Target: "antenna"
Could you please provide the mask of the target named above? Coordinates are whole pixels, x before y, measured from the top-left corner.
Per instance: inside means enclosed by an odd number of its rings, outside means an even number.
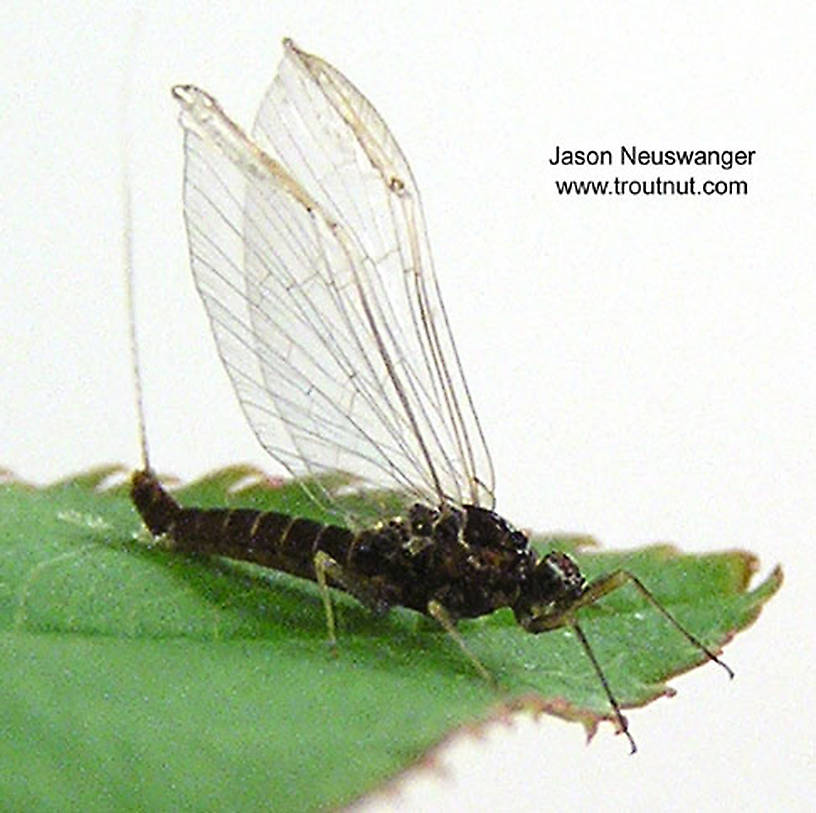
[[[135,293],[133,263],[133,228],[132,191],[130,173],[131,146],[130,105],[132,94],[133,57],[136,50],[135,46],[140,31],[141,15],[137,13],[130,30],[120,96],[120,153],[122,216],[122,260],[125,279],[130,351],[135,395],[142,465],[143,471],[150,472],[143,398],[143,393],[135,314]]]

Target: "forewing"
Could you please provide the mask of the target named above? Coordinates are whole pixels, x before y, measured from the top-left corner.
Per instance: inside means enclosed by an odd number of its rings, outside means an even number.
[[[399,488],[422,500],[491,503],[492,471],[455,351],[430,264],[418,196],[407,162],[380,117],[352,85],[327,64],[300,52],[287,42],[285,59],[262,105],[251,142],[206,94],[194,88],[177,88],[186,132],[185,210],[194,276],[212,322],[218,348],[244,410],[263,446],[297,475],[344,469],[372,484]]]

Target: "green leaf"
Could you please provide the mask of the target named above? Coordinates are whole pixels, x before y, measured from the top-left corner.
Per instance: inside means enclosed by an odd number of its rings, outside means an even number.
[[[377,619],[347,596],[335,593],[340,649],[334,658],[326,645],[325,619],[318,591],[311,583],[242,563],[182,557],[147,538],[122,486],[104,490],[100,486],[115,469],[99,470],[39,489],[9,479],[0,488],[0,727],[0,797],[8,808],[238,808],[311,809],[349,802],[411,764],[454,729],[514,707],[544,710],[584,724],[590,733],[611,714],[602,689],[576,638],[565,630],[530,636],[517,626],[509,610],[459,625],[468,645],[500,682],[499,694],[484,683],[447,635],[422,616],[399,608]],[[715,650],[752,622],[783,581],[779,567],[753,591],[746,588],[758,565],[753,555],[738,551],[690,557],[664,545],[622,553],[593,551],[586,539],[561,537],[539,541],[574,554],[587,577],[624,565],[636,574],[683,624]],[[670,691],[664,681],[705,659],[631,588],[626,586],[581,612],[583,627],[622,706],[642,705]],[[295,483],[235,488],[251,472],[237,468],[219,472],[178,492],[182,504],[237,505],[320,515]]]

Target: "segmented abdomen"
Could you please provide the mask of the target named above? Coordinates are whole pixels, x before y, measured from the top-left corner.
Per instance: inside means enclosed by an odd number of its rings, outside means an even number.
[[[174,541],[176,550],[218,556],[248,561],[286,572],[315,581],[314,556],[318,550],[326,551],[336,562],[346,562],[355,535],[347,529],[277,512],[265,512],[252,509],[202,509],[181,507],[163,487],[151,472],[134,472],[131,483],[131,497],[146,526],[154,536],[166,535]]]

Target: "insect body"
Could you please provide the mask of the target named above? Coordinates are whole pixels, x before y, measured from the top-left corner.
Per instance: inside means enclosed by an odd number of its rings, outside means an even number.
[[[185,214],[194,279],[209,315],[218,349],[248,420],[263,446],[295,476],[343,470],[374,486],[389,486],[407,495],[406,512],[367,527],[337,507],[332,494],[319,489],[313,496],[342,515],[348,527],[252,510],[182,508],[157,480],[146,458],[132,481],[132,498],[151,534],[167,536],[178,549],[248,560],[318,582],[325,605],[330,639],[334,643],[334,624],[328,585],[345,590],[377,613],[399,604],[435,618],[454,638],[480,674],[491,677],[457,632],[456,621],[510,607],[522,628],[534,634],[567,625],[573,627],[604,688],[619,727],[635,747],[619,707],[576,617],[577,611],[629,581],[694,645],[717,663],[716,655],[684,629],[633,574],[619,570],[587,583],[573,559],[560,551],[537,556],[522,533],[493,512],[493,469],[459,361],[432,266],[418,192],[405,157],[378,112],[340,72],[287,41],[280,69],[260,108],[251,137],[230,120],[211,96],[191,85],[174,87],[185,132]]]
[[[574,562],[563,553],[551,553],[538,560],[525,535],[489,509],[471,505],[438,509],[416,503],[406,515],[358,532],[280,513],[243,509],[183,509],[149,471],[136,473],[132,481],[132,497],[149,530],[155,535],[168,534],[177,549],[247,560],[325,584],[326,579],[349,592],[372,610],[383,613],[396,604],[433,616],[453,633],[455,619],[483,616],[503,607],[512,608],[520,624],[534,633],[563,624],[563,608],[571,608],[586,591],[586,583]],[[478,669],[487,674],[479,662],[468,652]]]

